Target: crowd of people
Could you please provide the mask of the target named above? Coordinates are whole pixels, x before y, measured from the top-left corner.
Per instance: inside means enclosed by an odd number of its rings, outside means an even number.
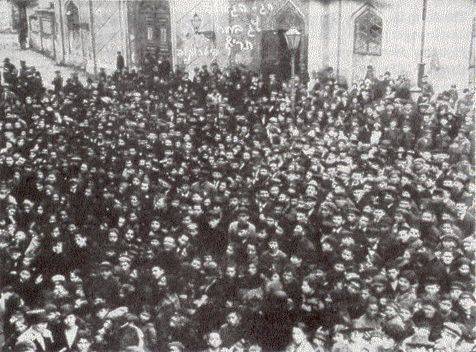
[[[364,80],[347,86],[330,69],[314,74],[307,83],[295,78],[286,83],[240,68],[222,69],[211,63],[190,74],[166,65],[150,65],[144,70],[121,67],[110,76],[104,71],[83,85],[75,74],[64,81],[59,71],[51,89],[44,86],[40,74],[23,62],[19,70],[5,58],[0,111],[0,346],[3,351],[91,352],[156,351],[254,351],[318,352],[331,351],[474,351],[476,312],[474,289],[474,91],[452,89],[434,95],[428,82],[418,100],[412,101],[404,78],[371,72]]]

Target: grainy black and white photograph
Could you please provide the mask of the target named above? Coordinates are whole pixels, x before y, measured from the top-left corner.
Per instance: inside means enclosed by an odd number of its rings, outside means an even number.
[[[475,235],[475,124],[476,0],[0,0],[0,352],[476,352]]]

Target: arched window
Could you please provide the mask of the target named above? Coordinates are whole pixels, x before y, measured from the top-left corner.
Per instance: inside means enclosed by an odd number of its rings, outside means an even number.
[[[71,1],[67,3],[66,8],[66,12],[67,28],[70,30],[74,30],[78,29],[80,24],[79,19],[79,14],[78,7]]]
[[[382,19],[374,12],[368,8],[355,19],[354,46],[354,53],[364,55],[381,55],[382,43]]]

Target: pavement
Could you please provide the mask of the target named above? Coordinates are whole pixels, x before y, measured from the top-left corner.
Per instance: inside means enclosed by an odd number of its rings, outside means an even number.
[[[31,49],[21,50],[18,43],[18,38],[17,34],[4,33],[0,33],[0,64],[7,56],[18,69],[20,65],[20,60],[25,60],[27,66],[33,66],[41,73],[43,80],[45,86],[49,88],[52,87],[52,82],[55,75],[54,71],[59,70],[64,79],[69,78],[72,72],[77,72],[80,79],[84,84],[86,81],[86,75],[83,71],[70,67],[56,65],[55,61]]]

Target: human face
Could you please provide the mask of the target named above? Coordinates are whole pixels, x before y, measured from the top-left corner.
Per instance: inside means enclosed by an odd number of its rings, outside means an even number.
[[[100,274],[103,279],[108,279],[111,275],[112,277],[112,271],[110,269],[106,268],[102,268],[100,272]]]
[[[400,290],[400,291],[405,292],[409,290],[411,286],[409,281],[405,278],[404,277],[400,277],[398,280],[398,286]]]
[[[342,259],[346,261],[350,261],[353,260],[353,255],[351,251],[346,249],[344,250],[343,250],[341,255]]]
[[[459,304],[463,309],[467,310],[472,309],[470,308],[474,306],[474,303],[472,299],[467,297],[462,296],[464,297],[460,299],[459,300]]]
[[[133,207],[137,207],[139,204],[139,200],[137,196],[134,195],[130,197],[130,202]]]
[[[338,227],[341,226],[343,221],[342,216],[338,215],[334,215],[332,221],[333,219],[333,222],[334,226]]]
[[[427,211],[425,211],[424,213],[423,211],[422,217],[422,221],[425,222],[431,222],[433,220],[433,216],[431,212]]]
[[[222,342],[222,340],[220,334],[215,332],[213,332],[209,334],[208,341],[208,345],[213,348],[218,348],[221,346]]]
[[[458,269],[459,273],[464,275],[468,275],[470,273],[470,269],[469,265],[465,264],[462,264]]]
[[[114,243],[118,241],[118,234],[115,232],[110,232],[108,236],[109,242],[110,242]]]
[[[345,267],[343,263],[339,262],[334,264],[334,270],[338,271],[336,272],[341,272],[345,271]]]
[[[188,236],[184,235],[181,235],[178,240],[179,244],[182,246],[183,246],[187,244],[189,240]]]
[[[80,338],[77,343],[77,347],[79,351],[84,352],[90,351],[89,350],[91,346],[91,342],[85,338]]]
[[[450,312],[453,306],[451,300],[446,299],[441,301],[440,300],[439,307],[441,312]]]
[[[226,276],[230,278],[231,278],[235,277],[236,273],[236,271],[235,267],[227,267],[226,272]]]
[[[175,239],[171,237],[165,237],[163,243],[164,249],[168,251],[173,250],[175,247]]]
[[[64,322],[66,326],[71,327],[75,325],[76,321],[76,316],[74,314],[70,314],[65,317]]]
[[[29,271],[25,270],[24,270],[20,272],[20,279],[21,277],[22,281],[26,281],[30,279],[31,277],[31,275]]]
[[[367,314],[371,317],[376,317],[378,315],[379,309],[378,305],[376,304],[370,304],[367,309]]]
[[[243,224],[247,222],[249,218],[247,214],[243,214],[243,213],[238,216],[238,221]]]
[[[119,264],[122,270],[126,271],[130,269],[131,267],[131,265],[129,261],[120,261],[120,264]]]
[[[151,223],[151,227],[152,231],[156,232],[157,231],[160,229],[161,225],[159,221],[160,220],[153,220]]]
[[[168,283],[167,278],[166,276],[161,276],[158,280],[158,285],[161,287],[166,287]]]
[[[443,263],[446,265],[451,265],[454,259],[454,256],[452,252],[444,252],[441,258]]]
[[[35,325],[34,328],[36,331],[40,332],[44,332],[46,330],[47,326],[47,322],[42,322],[40,323]]]
[[[275,241],[270,241],[269,244],[269,248],[273,251],[274,251],[278,250],[279,246],[278,248],[278,243]]]
[[[77,246],[81,247],[85,247],[87,244],[87,238],[83,236],[80,234],[76,234],[75,237],[75,242]]]
[[[395,268],[390,268],[386,273],[388,278],[392,281],[396,280],[398,276],[399,272],[399,270]]]
[[[462,292],[462,289],[458,287],[452,287],[449,293],[451,298],[454,300],[458,299]]]
[[[232,326],[237,326],[239,323],[239,318],[236,312],[231,312],[233,313],[228,314],[227,318],[227,322]]]
[[[308,281],[306,280],[304,280],[301,287],[302,292],[309,295],[314,293],[314,289],[310,286]]]
[[[62,242],[59,242],[53,246],[52,249],[54,253],[59,254],[63,252],[63,246]]]
[[[6,188],[2,188],[1,190],[0,188],[0,199],[6,199],[6,197],[7,197],[9,193],[7,189]]]
[[[396,316],[397,314],[397,313],[393,307],[389,306],[387,306],[384,313],[387,318],[390,319]]]
[[[431,305],[424,305],[423,308],[423,312],[426,318],[431,319],[433,318],[436,312],[436,308]]]
[[[196,270],[200,270],[201,268],[201,260],[199,258],[195,258],[195,260],[194,258],[191,264],[192,268],[194,268]]]

